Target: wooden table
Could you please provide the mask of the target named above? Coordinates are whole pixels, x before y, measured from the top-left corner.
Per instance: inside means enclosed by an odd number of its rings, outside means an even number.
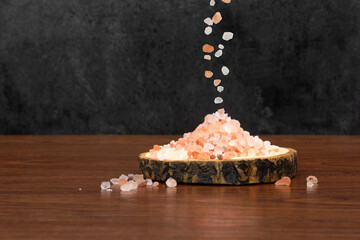
[[[168,142],[177,136],[109,136],[0,136],[0,239],[206,239],[360,239],[360,136],[261,136],[277,145],[298,149],[298,174],[293,180],[291,187],[277,187],[273,184],[266,184],[243,186],[223,186],[179,185],[175,188],[166,188],[162,183],[158,189],[142,188],[128,192],[122,192],[115,186],[112,192],[100,191],[100,183],[123,173],[138,173],[137,155],[155,145]],[[307,189],[305,178],[309,175],[316,175],[319,180],[319,186]]]

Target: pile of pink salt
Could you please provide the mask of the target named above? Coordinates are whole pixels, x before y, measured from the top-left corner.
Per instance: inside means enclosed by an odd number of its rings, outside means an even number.
[[[179,160],[196,159],[201,160],[216,159],[221,160],[226,159],[230,159],[238,157],[252,157],[270,155],[275,154],[279,151],[279,147],[273,145],[268,141],[263,141],[257,136],[251,136],[249,132],[245,131],[241,126],[239,121],[232,119],[226,114],[224,109],[219,109],[218,111],[212,114],[208,114],[205,118],[204,122],[197,127],[193,132],[185,133],[184,136],[176,141],[172,141],[168,144],[162,146],[156,145],[151,149],[147,155],[147,157],[161,160]]]

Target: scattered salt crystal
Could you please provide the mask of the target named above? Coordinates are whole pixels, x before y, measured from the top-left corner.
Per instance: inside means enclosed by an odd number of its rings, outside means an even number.
[[[106,189],[106,191],[111,192],[112,192],[112,189]]]
[[[211,18],[210,17],[206,17],[208,18],[204,19],[204,23],[210,26],[214,25],[213,24],[213,22]]]
[[[213,15],[212,20],[214,23],[214,24],[218,24],[222,19],[221,13],[219,12],[217,12]]]
[[[224,76],[225,74],[225,76],[229,74],[230,70],[225,66],[223,66],[221,70],[223,74]]]
[[[116,185],[118,185],[119,179],[117,178],[113,178],[109,181],[113,184]]]
[[[204,32],[206,35],[210,35],[212,32],[212,27],[209,26],[205,28]]]
[[[221,104],[223,101],[224,100],[220,97],[216,97],[214,101],[215,104]]]
[[[221,49],[215,52],[215,57],[219,57],[222,56],[223,52]]]
[[[146,183],[147,181],[146,185],[149,186],[153,185],[153,183],[151,179],[146,179]]]
[[[224,49],[224,45],[223,44],[219,44],[218,47],[220,49]]]
[[[229,123],[224,123],[226,124],[222,124],[224,125],[222,126],[225,132],[229,133],[230,135],[232,132],[232,125]]]
[[[221,93],[222,91],[223,93],[224,87],[222,86],[218,86],[217,89],[217,91]]]
[[[132,184],[128,182],[128,183],[125,184],[120,187],[121,191],[128,191],[132,190]]]
[[[318,179],[314,176],[308,176],[306,179],[307,182],[312,182],[313,184],[317,184],[318,183]]]
[[[211,56],[209,55],[204,55],[204,59],[207,60],[211,60]]]
[[[144,180],[137,180],[136,183],[138,187],[143,187],[147,185],[147,181],[143,179]]]
[[[223,0],[221,1],[227,4],[231,3],[231,0]]]
[[[82,191],[82,188],[79,188],[79,191]]]
[[[210,6],[214,6],[215,4],[215,0],[210,0]]]
[[[314,183],[312,182],[307,182],[307,187],[313,187],[314,185]]]
[[[108,182],[102,182],[101,185],[101,189],[106,189],[110,188],[110,182],[106,181]]]
[[[224,32],[222,38],[224,39],[222,40],[228,41],[232,39],[234,34],[231,32]]]
[[[159,185],[159,181],[158,183],[157,181],[153,183],[153,187],[158,187]]]
[[[215,79],[214,82],[214,86],[218,86],[221,82],[221,80],[219,79]]]
[[[291,182],[291,179],[288,177],[284,177],[279,180],[275,182],[275,185],[280,186],[290,186]]]
[[[127,180],[123,179],[119,179],[118,185],[121,186],[127,183]]]
[[[144,179],[144,175],[142,174],[136,174],[133,176],[133,180],[135,181],[139,180],[143,180]]]
[[[205,71],[205,74],[204,74],[206,78],[211,78],[213,76],[213,72],[211,71]]]
[[[170,177],[171,178],[167,179],[166,184],[168,187],[176,187],[177,185],[177,184],[176,180]]]

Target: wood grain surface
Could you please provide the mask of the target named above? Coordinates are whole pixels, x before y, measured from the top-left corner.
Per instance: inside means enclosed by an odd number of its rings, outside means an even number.
[[[177,136],[110,136],[0,136],[0,239],[191,239],[360,239],[360,136],[260,136],[279,146],[295,148],[298,152],[298,172],[290,187],[277,187],[273,184],[265,184],[241,186],[179,185],[175,188],[166,188],[163,183],[156,189],[146,187],[128,192],[122,192],[115,186],[112,192],[100,191],[100,183],[123,173],[139,173],[137,155],[147,150],[154,144],[164,144]],[[319,186],[307,189],[305,178],[309,175],[316,175],[319,180]]]

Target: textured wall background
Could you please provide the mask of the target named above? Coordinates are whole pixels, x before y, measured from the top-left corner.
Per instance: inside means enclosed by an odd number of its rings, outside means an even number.
[[[212,100],[218,95],[211,82],[203,77],[203,72],[210,64],[204,61],[201,46],[206,42],[217,43],[223,31],[234,31],[234,40],[225,43],[225,53],[218,63],[216,73],[225,62],[232,72],[224,80],[223,105],[233,118],[240,120],[244,128],[253,133],[334,134],[360,134],[360,0],[234,0],[229,6],[221,3],[214,9],[210,7],[207,0],[187,0],[183,1],[167,0],[109,0],[105,1],[91,0],[53,0],[41,1],[19,0],[0,0],[0,134],[9,134],[152,133],[181,133],[193,130],[203,119],[204,115],[217,109]],[[205,26],[203,19],[213,14],[216,10],[221,11],[224,19],[215,29],[214,36],[218,39],[213,42],[203,32]]]

